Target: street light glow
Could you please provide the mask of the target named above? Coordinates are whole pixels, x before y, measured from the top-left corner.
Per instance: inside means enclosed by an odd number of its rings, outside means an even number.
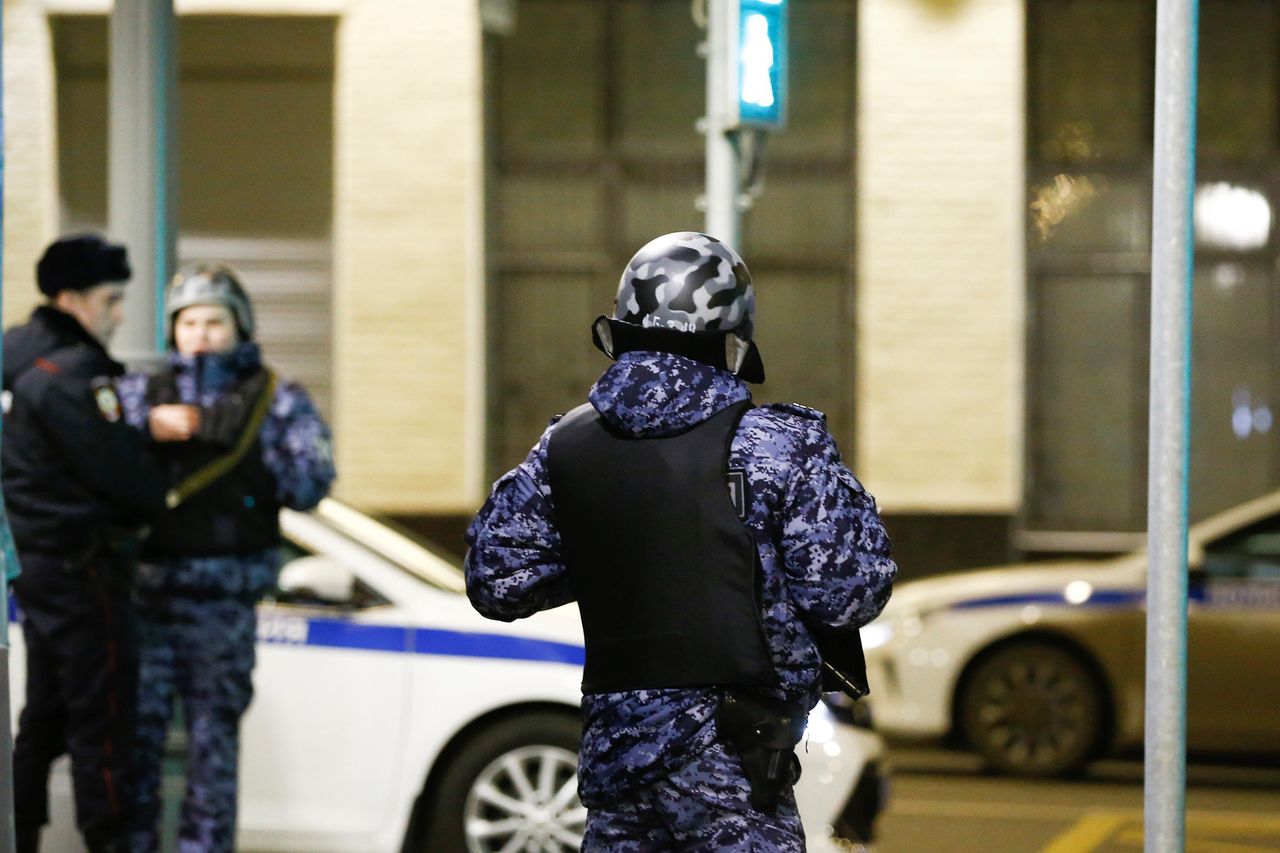
[[[1217,182],[1201,185],[1195,192],[1194,221],[1197,245],[1207,248],[1242,251],[1256,250],[1265,247],[1269,241],[1273,218],[1272,210],[1266,196],[1257,190],[1224,182]]]

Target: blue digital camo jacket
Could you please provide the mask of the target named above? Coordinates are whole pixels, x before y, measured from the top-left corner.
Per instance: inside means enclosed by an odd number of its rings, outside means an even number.
[[[803,621],[832,628],[862,625],[876,617],[888,599],[896,569],[874,501],[846,467],[820,413],[797,405],[768,405],[747,410],[732,441],[728,467],[746,471],[748,511],[747,520],[758,545],[763,571],[763,625],[778,679],[773,691],[777,698],[811,707],[819,696],[820,658]],[[466,582],[470,601],[486,617],[508,621],[571,601],[546,466],[548,440],[558,418],[553,421],[523,463],[501,478],[467,532]],[[580,761],[580,798],[589,808],[604,805],[662,777],[714,741],[715,692],[708,689],[668,689],[584,695],[584,731]],[[682,430],[751,395],[746,385],[731,374],[679,356],[660,353],[626,353],[606,371],[589,393],[591,404],[615,427],[638,436],[661,436]]]
[[[278,384],[260,435],[265,465],[275,480],[277,499],[281,505],[299,510],[311,509],[325,497],[335,476],[330,431],[304,389],[296,383],[281,380]],[[260,553],[171,559],[162,566],[140,566],[137,583],[140,590],[258,598],[274,585],[279,565],[278,548]],[[166,359],[175,372],[179,399],[184,403],[211,407],[239,382],[240,378],[262,365],[258,344],[244,341],[229,353],[185,357],[171,350]],[[127,423],[144,432],[148,432],[147,375],[134,373],[117,381],[117,392]]]

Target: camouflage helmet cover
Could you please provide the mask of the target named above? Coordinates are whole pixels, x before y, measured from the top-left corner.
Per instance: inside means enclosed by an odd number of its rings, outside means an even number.
[[[676,232],[657,237],[639,250],[627,265],[621,277],[612,318],[601,316],[592,325],[593,343],[610,358],[616,359],[626,351],[659,351],[685,356],[731,372],[748,382],[764,382],[764,366],[753,338],[755,298],[750,275],[744,262],[729,246],[706,234],[695,232]]]
[[[710,331],[732,331],[745,340],[752,338],[755,300],[750,274],[744,262],[733,249],[713,237],[698,232],[675,232],[655,238],[640,249],[629,262],[622,274],[615,304],[614,319],[648,328],[661,327],[683,332]]]
[[[251,340],[255,333],[255,321],[251,303],[234,269],[224,264],[202,262],[184,266],[173,278],[166,294],[166,336],[171,345],[174,340],[174,321],[179,312],[194,305],[221,305],[230,310],[242,340]]]

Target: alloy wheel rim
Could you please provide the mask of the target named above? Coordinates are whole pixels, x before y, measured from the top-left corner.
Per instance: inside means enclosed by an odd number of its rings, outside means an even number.
[[[998,672],[987,684],[980,698],[979,719],[989,742],[1015,766],[1040,766],[1052,764],[1065,754],[1075,750],[1087,732],[1085,687],[1077,676],[1055,662],[1043,660],[1013,662]]]
[[[469,853],[567,853],[580,849],[585,828],[586,813],[577,796],[577,755],[571,751],[548,745],[525,746],[502,754],[483,769],[473,783],[464,808],[464,828]]]

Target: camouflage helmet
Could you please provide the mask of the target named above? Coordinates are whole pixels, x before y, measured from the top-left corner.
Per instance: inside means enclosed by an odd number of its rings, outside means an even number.
[[[746,340],[752,338],[755,300],[750,274],[744,262],[733,249],[713,237],[698,232],[675,232],[652,239],[633,256],[621,276],[614,314],[615,319],[649,328],[662,327],[684,332],[703,331],[733,331]]]
[[[612,318],[600,316],[592,326],[594,344],[611,359],[630,351],[659,351],[685,356],[732,372],[748,382],[763,382],[764,368],[753,339],[755,300],[750,274],[743,260],[727,245],[706,234],[695,232],[674,232],[651,240],[633,256],[621,276]]]
[[[184,266],[173,278],[166,294],[166,336],[171,345],[174,340],[174,322],[178,313],[184,309],[196,305],[219,305],[227,308],[233,315],[241,340],[251,340],[255,333],[255,323],[252,305],[234,269],[227,265],[204,262]]]

